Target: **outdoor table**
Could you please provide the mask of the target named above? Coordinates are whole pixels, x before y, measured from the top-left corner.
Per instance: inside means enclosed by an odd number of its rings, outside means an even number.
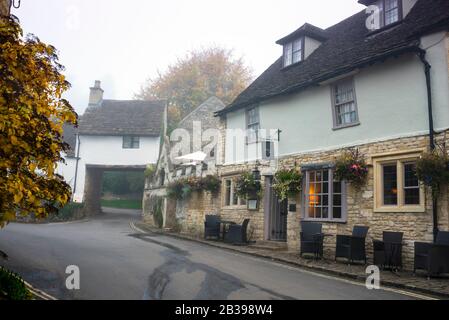
[[[384,249],[384,257],[385,261],[383,267],[387,267],[391,269],[393,271],[400,269],[402,266],[402,252],[403,242],[387,242],[378,240],[374,240],[374,242],[383,243]]]
[[[221,229],[222,227],[222,240],[224,240],[225,235],[226,231],[229,226],[230,225],[234,225],[237,223],[233,221],[229,221],[223,220],[221,221],[220,222],[221,226],[222,225]]]
[[[314,234],[313,236],[318,238],[318,237],[322,239],[323,243],[323,245],[317,246],[317,249],[316,256],[321,258],[322,260],[323,258],[323,254],[324,238],[326,237],[330,237],[334,236],[333,234],[317,233],[319,234]]]

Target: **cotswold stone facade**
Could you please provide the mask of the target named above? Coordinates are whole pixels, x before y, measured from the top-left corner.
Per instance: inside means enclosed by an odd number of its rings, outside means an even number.
[[[430,190],[425,190],[425,212],[379,212],[375,210],[374,197],[374,186],[375,182],[373,160],[377,157],[397,156],[421,153],[429,149],[429,137],[426,135],[382,141],[356,146],[369,164],[369,173],[366,185],[358,189],[348,184],[346,199],[347,203],[347,213],[345,222],[323,222],[323,232],[328,235],[325,239],[325,258],[334,259],[336,234],[351,234],[354,225],[361,225],[370,227],[367,239],[367,251],[370,262],[372,258],[372,239],[382,239],[382,231],[395,231],[404,233],[403,261],[405,269],[413,269],[414,241],[432,242],[433,235],[432,200]],[[246,218],[250,219],[248,234],[249,241],[259,241],[266,240],[267,213],[264,206],[266,202],[264,198],[260,199],[259,208],[255,210],[248,210],[247,206],[224,206],[224,200],[225,190],[222,182],[221,192],[216,195],[212,195],[204,192],[195,193],[188,199],[181,201],[165,200],[171,207],[170,211],[176,211],[176,222],[171,227],[175,225],[182,232],[202,237],[204,230],[204,220],[206,214],[219,214],[222,220],[234,221],[240,223]],[[331,163],[347,148],[335,150],[317,152],[286,157],[279,160],[278,168],[298,168],[310,164]],[[303,218],[303,195],[297,195],[297,212],[289,212],[287,220],[287,244],[290,251],[299,252],[300,246],[300,222]],[[439,228],[446,231],[449,227],[449,204],[448,189],[444,188],[439,199],[438,206]],[[219,176],[223,181],[254,169],[255,163],[236,165],[226,165],[218,167]],[[439,145],[449,144],[449,131],[437,135],[436,139]],[[258,166],[263,175],[271,175],[275,173],[266,161]],[[148,222],[152,222],[151,209],[145,208],[147,213],[144,217]],[[262,186],[265,186],[265,179],[262,175]]]
[[[429,141],[428,135],[396,139],[357,146],[369,164],[369,174],[366,185],[358,189],[348,184],[346,202],[347,200],[347,219],[342,223],[322,221],[324,233],[329,235],[325,240],[325,257],[332,259],[335,254],[335,243],[337,234],[351,234],[354,225],[362,225],[371,227],[367,238],[367,250],[369,257],[372,257],[372,239],[382,239],[382,231],[395,231],[404,233],[403,263],[405,268],[411,269],[413,264],[414,242],[419,241],[431,242],[433,238],[432,200],[430,190],[425,190],[425,205],[424,212],[394,212],[376,212],[374,201],[374,185],[375,181],[373,163],[373,159],[379,156],[384,157],[388,156],[392,157],[423,152],[428,149]],[[262,198],[260,210],[256,211],[249,211],[244,208],[221,208],[222,219],[239,221],[245,218],[250,218],[254,232],[252,236],[253,240],[264,240],[265,215]],[[309,164],[332,163],[338,155],[347,149],[334,150],[286,157],[280,160],[279,167],[284,168],[300,167]],[[303,218],[303,202],[302,195],[297,195],[297,211],[288,213],[287,243],[290,251],[300,251],[300,222]],[[440,230],[447,230],[449,226],[449,203],[447,189],[443,189],[441,194],[438,208],[439,224]],[[241,172],[245,169],[250,170],[253,166],[232,166],[221,168],[221,176],[226,176],[227,172]],[[436,137],[440,145],[449,143],[446,131]],[[271,170],[266,167],[262,172]]]

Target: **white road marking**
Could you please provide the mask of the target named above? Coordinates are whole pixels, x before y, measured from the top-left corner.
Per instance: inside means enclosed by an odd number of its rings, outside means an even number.
[[[228,253],[238,257],[243,257],[251,259],[254,261],[262,261],[293,271],[308,274],[327,279],[346,283],[363,287],[366,285],[363,283],[339,277],[327,275],[317,272],[311,271],[304,269],[300,266],[296,267],[274,261],[269,261],[268,258],[263,258],[235,252],[230,251],[223,248],[215,247],[218,249],[225,249]],[[411,297],[416,299],[427,300],[439,300],[439,299],[429,296],[421,294],[393,288],[385,286],[382,286],[380,290],[390,292],[396,293],[402,295]],[[134,222],[130,222],[130,227],[136,231],[143,233],[148,233],[135,226]],[[205,245],[201,243],[197,243],[201,245]],[[181,239],[176,239],[177,240],[183,240]]]

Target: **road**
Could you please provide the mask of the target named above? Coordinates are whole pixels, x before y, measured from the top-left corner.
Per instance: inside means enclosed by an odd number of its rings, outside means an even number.
[[[130,228],[129,222],[141,219],[139,213],[134,211],[106,209],[107,213],[87,221],[57,224],[38,225],[10,224],[5,229],[0,231],[0,248],[9,254],[9,261],[0,263],[22,275],[25,279],[36,287],[60,299],[189,299],[297,299],[301,300],[318,299],[368,299],[373,300],[412,299],[417,297],[391,290],[368,290],[362,285],[313,273],[270,261],[186,241],[158,235],[141,234]],[[65,288],[66,268],[70,265],[77,265],[80,270],[80,290],[69,291]]]

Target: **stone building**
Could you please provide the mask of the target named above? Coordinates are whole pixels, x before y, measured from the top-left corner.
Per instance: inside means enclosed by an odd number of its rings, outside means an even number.
[[[216,147],[220,145],[215,142],[217,129],[221,126],[220,119],[213,115],[225,107],[222,101],[215,97],[211,97],[199,106],[183,119],[171,133],[165,132],[159,158],[153,174],[146,182],[143,204],[143,220],[152,224],[156,223],[155,216],[160,215],[163,228],[179,228],[182,232],[201,233],[205,213],[218,213],[220,208],[219,196],[209,194],[205,192],[194,192],[191,198],[185,200],[167,199],[167,186],[174,181],[188,177],[204,177],[209,175],[218,176],[217,164],[221,161],[221,151]],[[194,155],[203,152],[204,158],[195,160]],[[177,159],[182,156],[188,156],[185,160]],[[166,119],[164,127],[168,127]]]
[[[436,144],[440,147],[447,145],[449,124],[449,2],[441,0],[359,0],[360,4],[379,6],[379,16],[362,11],[325,30],[308,23],[276,42],[282,47],[283,54],[232,103],[216,114],[220,121],[221,160],[217,166],[217,172],[222,182],[221,191],[213,205],[205,211],[216,211],[223,219],[240,222],[245,218],[251,218],[249,236],[251,240],[282,243],[291,251],[299,251],[300,221],[315,221],[323,223],[325,233],[334,236],[326,237],[325,252],[328,257],[335,255],[335,234],[350,234],[354,225],[369,226],[368,250],[371,254],[372,239],[381,239],[383,231],[399,231],[404,233],[404,265],[410,269],[413,258],[413,245],[415,241],[432,241],[435,230],[449,230],[449,207],[448,190],[444,189],[438,203],[438,208],[434,208],[431,194],[416,177],[414,170],[417,159]],[[335,159],[345,152],[357,148],[369,165],[368,181],[360,188],[344,181],[333,181]],[[304,184],[294,207],[279,202],[272,189],[273,176],[282,168],[296,168],[304,174]],[[261,172],[263,195],[255,207],[236,196],[234,178],[257,169]],[[205,210],[196,210],[197,216],[191,219],[197,225],[189,227],[197,233],[203,228]],[[209,201],[193,198],[189,201],[193,207]]]
[[[72,148],[64,155],[65,163],[58,166],[58,173],[62,175],[72,188],[73,194],[73,201],[85,203],[87,213],[95,213],[100,211],[100,202],[103,171],[144,171],[148,165],[155,164],[159,156],[161,130],[165,105],[165,101],[108,100],[103,98],[103,91],[100,81],[96,81],[94,86],[90,89],[89,106],[79,120],[79,127],[76,129],[70,126],[64,127],[64,139]]]

